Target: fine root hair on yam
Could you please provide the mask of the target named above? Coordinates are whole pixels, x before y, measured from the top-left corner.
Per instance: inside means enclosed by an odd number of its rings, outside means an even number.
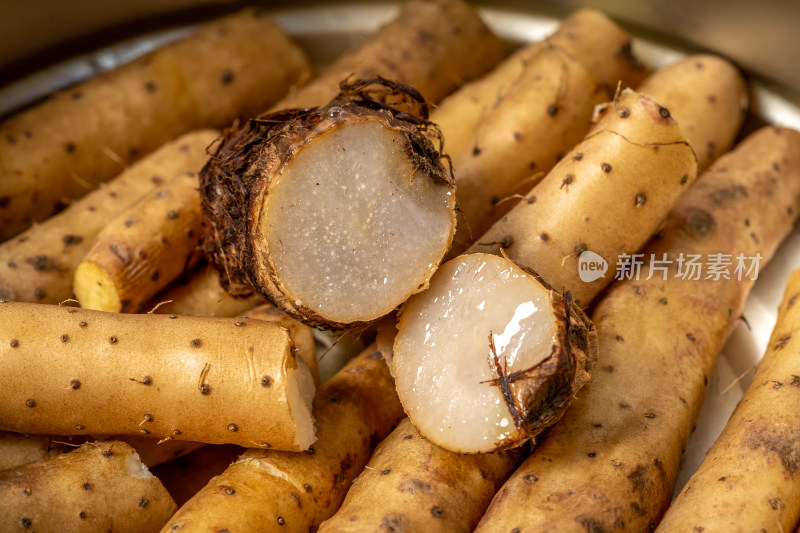
[[[162,186],[144,196],[109,222],[99,233],[92,246],[75,271],[73,290],[82,308],[113,312],[137,312],[146,301],[168,285],[173,280],[200,260],[199,242],[202,230],[202,208],[197,188],[197,173],[189,172],[174,177]]]
[[[120,441],[98,442],[87,443],[73,451],[42,461],[38,461],[0,472],[0,531],[32,531],[70,533],[82,533],[88,531],[112,531],[126,533],[157,533],[176,510],[175,503],[162,484],[140,461],[133,448]]]
[[[683,455],[705,395],[717,355],[739,318],[753,280],[745,274],[740,282],[734,272],[737,255],[762,257],[759,269],[763,269],[783,238],[793,230],[793,222],[800,210],[800,133],[789,129],[766,127],[749,136],[733,151],[719,158],[675,204],[659,237],[642,250],[646,258],[667,259],[671,268],[665,273],[643,267],[639,278],[613,283],[591,315],[598,332],[600,357],[591,378],[559,423],[552,427],[501,489],[476,530],[481,533],[507,533],[515,528],[558,531],[613,531],[624,521],[626,531],[652,531],[671,502]],[[732,255],[731,279],[694,279],[677,276],[679,255],[698,254],[702,257],[719,253]],[[738,519],[743,513],[718,506],[728,519]],[[704,524],[693,522],[691,527],[679,527],[679,531],[691,531]],[[739,523],[715,531],[740,531]],[[728,492],[728,481],[717,481],[720,491]],[[771,485],[761,468],[756,477]],[[781,378],[788,392],[792,377]],[[709,514],[702,512],[692,516],[698,520]],[[774,530],[779,531],[776,510]],[[768,447],[759,446],[762,455]]]
[[[399,530],[432,533],[446,533],[456,531],[472,531],[497,490],[519,462],[526,451],[525,447],[483,454],[460,454],[447,451],[422,437],[407,417],[376,449],[365,469],[353,483],[341,507],[336,514],[320,526],[319,533],[375,531],[387,530],[386,524],[395,524]]]
[[[184,133],[203,128],[223,128],[237,118],[246,118],[264,111],[309,76],[310,64],[303,51],[259,7],[243,10],[202,26],[183,40],[167,45],[134,61],[56,94],[42,103],[22,111],[0,125],[0,242],[55,213],[66,202],[80,198],[99,184],[112,178],[130,164]]]
[[[220,133],[215,130],[202,130],[187,134],[166,144],[151,154],[136,162],[116,177],[74,203],[58,214],[0,245],[0,298],[23,302],[56,304],[72,298],[72,287],[75,270],[92,246],[95,239],[108,222],[147,193],[162,186],[167,180],[182,173],[199,171],[207,160],[206,149]]]
[[[314,415],[316,419],[319,439],[306,453],[291,453],[268,450],[248,449],[239,459],[182,506],[166,526],[164,531],[181,530],[198,530],[211,522],[217,530],[315,531],[321,522],[334,514],[339,507],[353,479],[364,469],[375,446],[386,437],[403,417],[403,412],[385,363],[373,344],[353,359],[333,377],[321,386],[314,401]]]
[[[139,435],[157,438],[299,451],[307,449],[315,440],[311,406],[315,381],[306,365],[297,357],[288,331],[276,323],[242,318],[213,318],[152,314],[122,314],[93,311],[70,307],[0,301],[0,374],[14,377],[0,405],[0,429],[43,434],[80,435]]]
[[[388,314],[411,295],[423,289],[451,244],[455,226],[455,195],[453,178],[447,159],[440,153],[441,137],[437,128],[427,120],[427,105],[415,89],[383,78],[342,82],[342,93],[328,105],[310,110],[291,110],[253,119],[240,128],[229,131],[202,172],[200,189],[208,227],[204,245],[232,294],[251,291],[254,286],[290,315],[311,325],[334,329],[361,326]]]
[[[535,274],[520,267],[506,258],[485,254],[471,254],[458,257],[441,266],[433,278],[429,289],[411,298],[402,308],[394,348],[393,362],[398,394],[409,417],[422,435],[442,447],[455,452],[485,452],[517,446],[534,437],[561,418],[573,397],[588,380],[587,366],[597,357],[595,328],[582,311],[571,302],[570,296],[557,294]]]

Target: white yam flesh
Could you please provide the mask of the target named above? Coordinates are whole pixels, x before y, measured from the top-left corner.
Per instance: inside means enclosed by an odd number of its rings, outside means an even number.
[[[403,309],[394,346],[394,369],[398,393],[408,415],[420,432],[430,440],[453,451],[470,452],[489,451],[520,439],[520,434],[499,386],[489,383],[498,376],[489,341],[490,333],[503,375],[531,368],[548,357],[557,341],[558,322],[553,312],[552,293],[531,275],[506,258],[485,254],[472,254],[458,257],[442,265],[432,279],[429,289],[411,298]]]
[[[261,230],[266,237],[276,276],[295,306],[303,305],[321,316],[341,322],[368,321],[385,315],[414,293],[424,288],[450,243],[454,230],[454,196],[451,186],[434,182],[409,156],[405,135],[374,120],[348,122],[319,136],[295,153],[267,195],[267,215],[262,219]]]

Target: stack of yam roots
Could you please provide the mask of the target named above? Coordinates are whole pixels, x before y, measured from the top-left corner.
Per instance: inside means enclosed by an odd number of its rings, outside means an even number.
[[[789,277],[769,344],[747,392],[699,468],[674,499],[679,469],[721,348],[740,318],[749,290],[800,214],[800,133],[786,127],[745,125],[749,91],[741,72],[726,59],[710,54],[687,55],[657,70],[640,64],[629,35],[598,10],[576,10],[545,39],[510,49],[463,0],[407,0],[392,19],[322,69],[263,10],[252,7],[207,23],[189,36],[5,118],[0,133],[0,531],[291,532],[788,532],[797,527],[800,509],[800,268]],[[340,365],[325,361],[339,343],[352,347]]]

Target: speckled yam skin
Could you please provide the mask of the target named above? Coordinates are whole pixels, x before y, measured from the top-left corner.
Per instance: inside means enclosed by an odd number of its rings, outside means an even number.
[[[660,238],[654,239],[642,252],[673,261],[665,279],[662,271],[655,271],[648,281],[648,268],[643,268],[639,278],[614,283],[591,315],[598,331],[600,356],[593,375],[558,425],[554,426],[495,497],[476,531],[483,532],[593,531],[646,531],[654,529],[670,502],[683,453],[704,397],[717,354],[738,320],[752,281],[745,271],[741,282],[733,272],[738,254],[762,256],[761,268],[791,229],[800,207],[800,133],[789,129],[768,127],[751,134],[737,149],[719,159],[680,200],[670,214]],[[730,279],[684,279],[675,275],[679,254],[733,254]]]

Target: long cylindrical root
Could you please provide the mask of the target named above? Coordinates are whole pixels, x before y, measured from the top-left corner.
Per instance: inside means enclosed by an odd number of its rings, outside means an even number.
[[[104,532],[108,531],[138,533],[158,532],[176,509],[175,503],[159,481],[139,460],[134,450],[121,441],[86,443],[74,451],[52,458],[0,472],[0,531],[28,531],[69,533]]]
[[[410,419],[423,436],[446,449],[458,452],[484,452],[516,446],[535,436],[560,418],[574,395],[588,380],[587,366],[596,356],[596,334],[587,317],[565,297],[552,290],[534,274],[521,268],[508,259],[488,254],[472,254],[458,257],[441,266],[433,278],[429,289],[411,298],[402,309],[393,351],[393,364],[398,394]]]
[[[697,166],[693,150],[668,110],[650,98],[626,89],[601,111],[602,116],[590,133],[510,212],[490,228],[469,250],[473,252],[496,252],[502,248],[515,262],[534,270],[558,291],[571,291],[577,304],[584,307],[613,279],[614,264],[621,255],[635,253],[662,224],[674,202],[696,178]],[[606,270],[585,271],[585,252],[594,263],[605,263]]]
[[[72,284],[75,270],[92,245],[96,236],[108,222],[146,193],[161,186],[164,182],[181,173],[199,171],[207,159],[206,148],[220,133],[214,130],[204,130],[185,135],[161,148],[135,164],[111,181],[71,205],[61,213],[31,228],[22,234],[0,245],[0,298],[33,303],[59,303],[72,297]]]
[[[309,64],[303,52],[261,9],[248,9],[209,24],[182,41],[165,47],[120,68],[76,86],[0,124],[0,242],[18,233],[37,220],[41,220],[54,213],[63,202],[81,197],[93,187],[119,173],[128,164],[181,134],[199,128],[226,126],[237,117],[245,118],[263,111],[286,94],[291,87],[308,76]]]
[[[164,528],[164,532],[176,531],[217,532],[221,529],[229,530],[301,532],[313,531],[337,510],[353,480],[364,468],[375,445],[388,435],[402,417],[402,409],[395,393],[393,381],[381,356],[372,345],[349,363],[320,388],[313,404],[319,439],[307,453],[301,454],[250,449],[181,508]]]
[[[105,313],[68,307],[6,302],[0,302],[0,375],[11,376],[0,406],[0,429],[43,434],[138,434],[161,438],[305,451],[315,440],[310,408],[315,384],[307,367],[296,358],[288,331],[279,325],[258,320]]]
[[[750,386],[718,439],[664,517],[657,530],[661,532],[703,531],[712,532],[759,530],[767,526],[776,531],[790,531],[800,520],[800,483],[796,480],[800,466],[800,304],[800,270],[795,270],[789,277],[775,327],[770,338],[767,350],[757,369]]]
[[[338,95],[340,82],[348,78],[368,78],[379,76],[415,87],[428,102],[437,102],[463,84],[484,74],[502,59],[503,49],[501,42],[487,27],[473,7],[461,0],[410,0],[402,4],[398,17],[378,30],[356,48],[340,57],[315,79],[277,104],[274,110],[322,106]]]
[[[644,71],[630,54],[630,37],[603,14],[593,10],[581,10],[568,17],[554,34],[543,41],[527,45],[516,52],[487,75],[466,85],[445,100],[432,114],[432,120],[441,127],[455,170],[458,203],[462,213],[454,248],[460,252],[487,228],[490,222],[509,210],[514,204],[509,199],[515,194],[525,194],[590,130],[593,108],[611,97],[619,79],[624,87],[634,87]]]
[[[292,111],[250,121],[240,129],[229,132],[216,153],[201,173],[201,191],[209,228],[204,246],[234,293],[256,289],[266,295],[290,315],[312,325],[338,329],[367,323],[387,314],[413,294],[424,288],[450,245],[455,227],[455,195],[452,177],[434,143],[441,140],[435,128],[425,120],[427,106],[413,89],[378,79],[343,85],[343,93],[327,106],[306,111]],[[418,119],[397,109],[411,105],[423,118]]]
[[[73,290],[82,308],[113,312],[137,312],[143,304],[200,259],[198,252],[202,228],[202,208],[197,188],[197,174],[192,172],[175,176],[162,186],[139,199],[135,204],[118,215],[101,230],[90,249],[75,271]]]
[[[627,531],[645,531],[653,529],[671,501],[681,458],[703,400],[718,351],[740,317],[744,301],[758,270],[772,255],[780,242],[791,230],[800,207],[800,133],[780,128],[765,128],[747,138],[736,150],[720,158],[676,204],[660,237],[643,250],[646,263],[638,278],[615,283],[591,315],[597,328],[601,356],[590,381],[558,424],[552,428],[496,496],[476,531],[506,533],[514,529],[577,532],[612,531],[624,523]],[[708,271],[703,265],[717,264]]]
[[[718,157],[730,149],[743,122],[748,104],[748,96],[745,80],[735,66],[721,57],[708,54],[688,56],[659,70],[645,80],[638,90],[650,96],[669,109],[681,127],[698,158],[698,168],[703,171]]]
[[[353,483],[341,507],[334,516],[321,525],[319,532],[423,531],[427,533],[472,531],[496,492],[522,457],[523,448],[486,454],[460,454],[447,451],[423,438],[407,418],[377,447],[366,468]]]

